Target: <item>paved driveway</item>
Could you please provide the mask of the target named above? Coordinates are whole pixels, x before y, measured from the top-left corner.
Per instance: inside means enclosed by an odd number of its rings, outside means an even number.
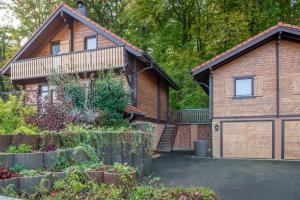
[[[196,158],[195,156],[179,153],[172,153],[163,155],[153,160],[153,167],[154,175],[161,177],[161,181],[168,185],[182,185],[187,186],[191,185],[209,187],[219,194],[222,200],[300,200],[300,162],[290,161],[253,160],[219,159]]]

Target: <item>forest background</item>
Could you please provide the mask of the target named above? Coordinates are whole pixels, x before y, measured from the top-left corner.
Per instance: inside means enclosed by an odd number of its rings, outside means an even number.
[[[191,69],[210,58],[242,42],[248,38],[280,22],[300,25],[300,0],[173,0],[85,0],[89,13],[89,17],[132,43],[148,52],[167,73],[177,82],[181,89],[179,92],[171,91],[171,109],[188,108],[203,108],[208,107],[208,95],[192,80]],[[58,4],[62,2],[61,0],[0,0],[1,21],[0,26],[0,68],[5,64],[24,42],[43,22]],[[9,81],[4,77],[0,77],[0,91],[10,90]],[[76,9],[76,1],[70,0],[62,0],[65,3]],[[5,23],[2,21],[10,21]]]

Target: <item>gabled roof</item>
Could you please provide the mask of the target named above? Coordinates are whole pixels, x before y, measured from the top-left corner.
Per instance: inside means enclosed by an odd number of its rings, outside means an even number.
[[[31,46],[40,35],[44,33],[47,28],[61,15],[64,13],[73,18],[84,24],[98,33],[120,46],[124,46],[127,51],[142,60],[142,61],[150,63],[156,72],[172,86],[175,90],[179,90],[178,85],[161,69],[159,65],[155,63],[153,59],[143,50],[135,46],[119,36],[105,28],[89,18],[65,4],[61,2],[57,7],[42,25],[34,32],[30,38],[19,50],[7,64],[0,70],[0,74],[8,74],[10,69],[9,64],[14,61],[18,60],[27,49],[31,47]]]
[[[280,22],[275,26],[272,27],[245,41],[226,51],[203,63],[195,67],[192,71],[192,75],[197,79],[197,77],[205,76],[209,73],[210,69],[214,69],[223,65],[237,57],[242,55],[259,46],[273,39],[277,38],[279,34],[284,38],[289,39],[295,39],[300,40],[300,27]]]

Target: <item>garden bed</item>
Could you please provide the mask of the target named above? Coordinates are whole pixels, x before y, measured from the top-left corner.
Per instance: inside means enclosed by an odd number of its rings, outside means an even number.
[[[203,200],[219,200],[219,197],[214,192],[207,188],[193,187],[165,187],[158,183],[156,179],[149,180],[149,183],[138,184],[123,177],[125,173],[130,176],[133,181],[135,178],[135,173],[129,171],[121,173],[119,172],[103,172],[108,176],[107,180],[110,184],[97,183],[97,181],[90,181],[90,176],[85,176],[80,169],[73,169],[64,178],[54,182],[53,179],[47,179],[52,181],[53,184],[49,187],[48,182],[43,182],[43,189],[34,190],[31,186],[29,187],[24,186],[24,184],[30,184],[33,186],[37,186],[45,176],[42,177],[38,176],[33,177],[29,180],[25,180],[29,178],[18,178],[25,183],[21,183],[20,189],[25,190],[27,195],[32,194],[27,198],[34,199],[78,199],[82,200],[95,199],[135,199],[140,200],[147,199],[165,199],[176,200],[180,199]],[[19,196],[11,191],[10,193],[3,193],[4,195],[11,196]],[[125,171],[129,169],[129,168],[123,165]],[[119,168],[118,165],[114,170]]]
[[[71,164],[78,164],[84,162],[91,160],[90,159],[86,152],[82,149],[65,149],[67,150],[62,150],[46,152],[42,152],[22,153],[0,153],[0,158],[2,161],[3,165],[8,167],[12,167],[16,165],[20,165],[23,166],[28,169],[34,169],[43,168],[50,169],[52,166],[56,157],[61,156],[67,162]]]
[[[29,145],[33,148],[31,149],[37,151],[46,146],[53,145],[55,145],[57,148],[59,145],[59,136],[55,135],[34,135],[20,134],[14,135],[16,134],[8,134],[4,135],[0,135],[0,152],[4,152],[9,146],[13,145],[18,146],[24,144]]]

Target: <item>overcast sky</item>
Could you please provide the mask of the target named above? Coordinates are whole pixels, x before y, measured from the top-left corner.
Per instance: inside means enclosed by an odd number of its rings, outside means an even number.
[[[0,9],[0,26],[7,25],[9,24],[15,27],[18,27],[20,24],[19,20],[18,20],[15,18],[13,13],[8,10]],[[2,2],[10,3],[9,2],[11,1],[9,0],[0,0]]]

